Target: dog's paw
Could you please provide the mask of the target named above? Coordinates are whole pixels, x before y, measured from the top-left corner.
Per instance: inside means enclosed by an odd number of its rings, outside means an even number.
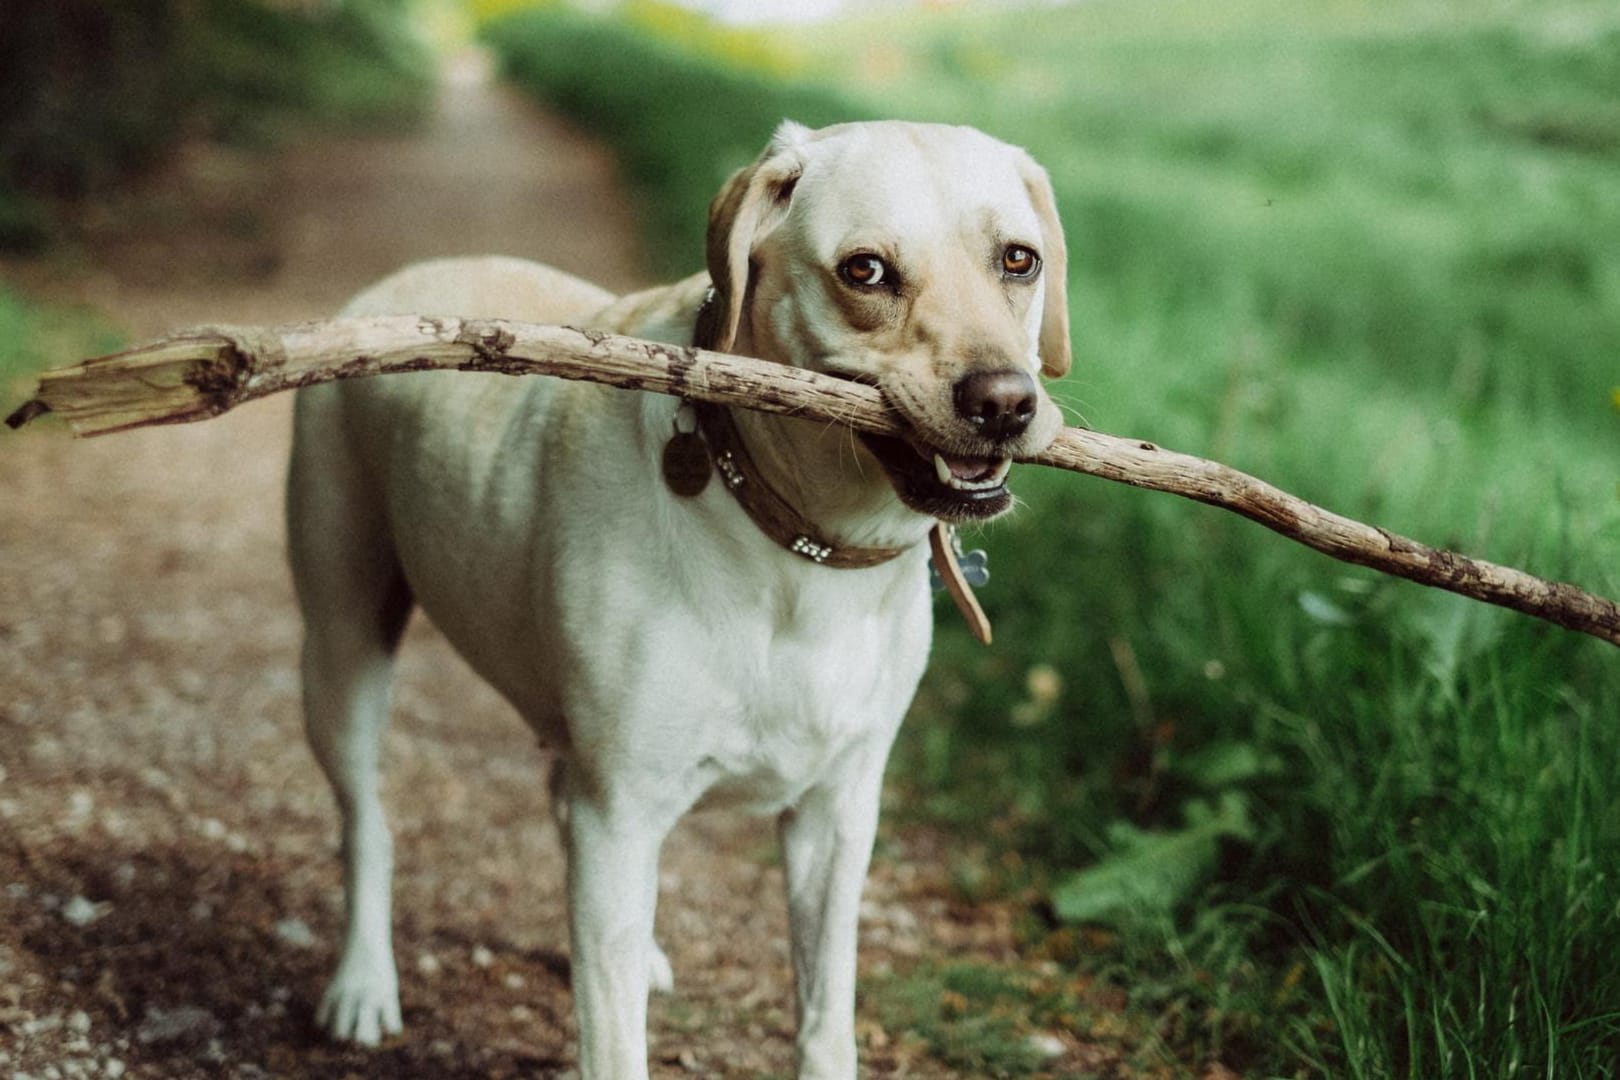
[[[376,1046],[384,1037],[400,1033],[403,1028],[397,990],[397,978],[391,964],[371,970],[361,970],[361,964],[342,964],[325,992],[316,1015],[316,1023],[334,1040]]]
[[[649,944],[648,956],[649,978],[649,989],[655,993],[672,993],[674,989],[674,979],[672,966],[666,955],[655,941]]]

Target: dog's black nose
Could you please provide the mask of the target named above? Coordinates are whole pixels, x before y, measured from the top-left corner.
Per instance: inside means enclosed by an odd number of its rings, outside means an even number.
[[[1019,436],[1028,428],[1036,413],[1038,401],[1038,389],[1033,377],[1024,371],[1008,369],[999,371],[977,372],[967,375],[957,382],[954,389],[954,399],[957,413],[987,438],[1000,441]]]

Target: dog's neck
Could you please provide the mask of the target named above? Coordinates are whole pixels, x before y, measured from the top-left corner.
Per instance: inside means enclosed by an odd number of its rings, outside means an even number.
[[[715,409],[724,417],[725,432],[709,431],[714,422],[704,425],[711,444],[740,441],[739,453],[731,455],[753,474],[746,482],[771,493],[763,500],[750,501],[736,485],[731,488],[760,529],[797,554],[805,554],[804,545],[793,546],[802,533],[810,540],[810,548],[825,547],[840,552],[843,566],[878,565],[925,540],[933,521],[904,507],[877,462],[864,450],[855,434],[845,427],[746,410]],[[711,289],[694,315],[693,344],[710,348],[715,337],[716,307]],[[733,351],[751,355],[752,339],[745,324]],[[779,519],[795,515],[805,524],[802,530],[784,530]],[[724,453],[724,446],[710,445],[716,455]]]

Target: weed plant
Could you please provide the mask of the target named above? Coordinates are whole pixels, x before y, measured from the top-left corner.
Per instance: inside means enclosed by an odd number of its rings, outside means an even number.
[[[646,223],[669,270],[698,268],[705,203],[785,115],[813,124],[876,114],[969,123],[1029,147],[1052,172],[1069,232],[1077,370],[1055,390],[1078,422],[1217,458],[1363,520],[1615,596],[1620,578],[1620,16],[1596,3],[1465,6],[1408,0],[1380,4],[1096,0],[1076,7],[954,17],[890,16],[777,37],[768,69],[654,38],[645,23],[605,23],[555,9],[502,20],[489,33],[515,77],[611,139],[652,207]],[[1330,562],[1217,510],[1029,468],[1014,479],[1028,508],[984,531],[997,577],[983,594],[998,644],[982,651],[942,613],[935,665],[901,741],[889,797],[893,814],[950,822],[1033,858],[1002,885],[1039,889],[1030,948],[1120,982],[1145,1054],[1197,1067],[1214,1058],[1252,1074],[1388,1077],[1616,1076],[1620,1026],[1620,659],[1610,647],[1523,618]],[[874,984],[879,1011],[902,1009],[941,975],[923,972],[914,986]],[[972,888],[1000,874],[963,864]]]

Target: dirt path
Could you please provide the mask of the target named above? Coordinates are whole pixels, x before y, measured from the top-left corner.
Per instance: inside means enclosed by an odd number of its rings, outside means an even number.
[[[71,444],[57,429],[0,438],[0,1076],[484,1077],[568,1075],[573,1058],[560,849],[545,810],[540,753],[504,704],[469,674],[423,619],[413,625],[387,749],[387,796],[398,845],[397,936],[407,1034],[370,1053],[330,1048],[309,1025],[340,924],[335,811],[299,734],[296,664],[299,632],[284,564],[280,508],[290,408],[284,399],[204,424]],[[436,121],[416,135],[328,140],[296,147],[272,163],[205,150],[124,209],[135,220],[101,230],[85,267],[8,267],[9,276],[51,300],[92,303],[135,338],[198,321],[270,322],[322,316],[367,281],[415,257],[485,251],[530,255],[622,289],[642,279],[624,204],[602,151],[483,81],[476,63],[453,67]],[[791,1064],[791,1012],[780,879],[769,825],[713,816],[684,825],[666,848],[659,933],[675,964],[678,992],[653,1008],[656,1075],[786,1076]],[[863,963],[868,969],[951,948],[1005,955],[1005,919],[948,903],[939,858],[918,857],[919,838],[886,835],[867,895]],[[956,1076],[865,1020],[869,1067],[880,1075]]]

